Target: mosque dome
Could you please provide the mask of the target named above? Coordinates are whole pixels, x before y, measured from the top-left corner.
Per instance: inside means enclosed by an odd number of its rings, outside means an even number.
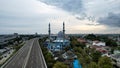
[[[58,38],[63,38],[63,36],[64,36],[62,31],[59,31],[58,34]]]

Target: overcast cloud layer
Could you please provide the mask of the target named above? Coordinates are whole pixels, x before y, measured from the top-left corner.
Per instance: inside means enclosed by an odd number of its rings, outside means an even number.
[[[16,32],[19,33],[24,33],[26,34],[38,32],[39,33],[43,33],[41,34],[47,33],[48,29],[48,25],[49,21],[51,23],[52,33],[56,33],[61,30],[62,30],[62,22],[65,21],[66,27],[66,33],[120,33],[120,4],[120,0],[0,0],[0,34],[7,34]]]
[[[116,14],[112,13],[109,13],[108,16],[104,17],[99,19],[98,22],[102,23],[100,24],[108,25],[112,27],[120,27],[120,13]]]
[[[49,5],[53,5],[61,8],[78,16],[79,17],[75,17],[80,20],[83,19],[88,19],[94,21],[94,19],[99,20],[97,21],[101,24],[104,24],[109,26],[120,27],[120,0],[39,0],[41,1],[48,4]],[[82,19],[81,17],[82,15]]]

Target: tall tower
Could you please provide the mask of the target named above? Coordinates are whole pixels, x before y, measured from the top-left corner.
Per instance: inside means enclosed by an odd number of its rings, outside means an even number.
[[[65,37],[65,23],[63,21],[63,34]]]
[[[64,46],[65,38],[65,23],[63,21],[63,44]]]
[[[51,33],[50,22],[49,24],[48,27],[49,25],[48,31],[49,35],[49,39],[50,41]]]

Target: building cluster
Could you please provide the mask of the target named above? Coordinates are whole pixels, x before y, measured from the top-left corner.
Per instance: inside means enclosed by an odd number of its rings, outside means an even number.
[[[0,47],[4,47],[5,45],[9,43],[9,41],[13,40],[14,39],[19,36],[18,33],[13,33],[15,34],[7,35],[1,35],[0,38]]]
[[[111,53],[112,51],[111,47],[107,46],[106,43],[106,42],[95,40],[96,41],[86,40],[82,38],[78,38],[77,41],[81,43],[84,43],[85,44],[87,48],[91,48],[92,50],[92,48],[101,53],[102,55],[100,56],[105,56],[110,57],[113,61],[114,59],[113,64],[114,64],[118,66],[119,68],[120,66],[120,50],[113,50],[113,53]],[[114,61],[115,61],[115,62],[114,63]]]
[[[93,48],[97,51],[99,51],[102,55],[103,56],[108,56],[109,58],[109,54],[111,50],[112,49],[108,46],[106,46],[106,43],[102,41],[94,40],[96,41],[86,40],[82,38],[78,38],[77,41],[81,43],[84,43],[85,44],[87,48]]]
[[[18,37],[19,36],[18,33],[13,33],[15,34],[7,35],[1,35],[0,38],[0,55],[4,54],[7,55],[5,53],[9,52],[9,50],[10,52],[12,48],[7,46],[8,45],[10,45],[8,44],[13,42],[14,44],[16,43],[12,40]]]

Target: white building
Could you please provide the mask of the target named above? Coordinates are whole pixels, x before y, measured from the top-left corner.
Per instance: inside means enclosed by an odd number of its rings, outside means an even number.
[[[93,41],[92,45],[101,46],[106,46],[106,43],[105,42],[97,41]]]

